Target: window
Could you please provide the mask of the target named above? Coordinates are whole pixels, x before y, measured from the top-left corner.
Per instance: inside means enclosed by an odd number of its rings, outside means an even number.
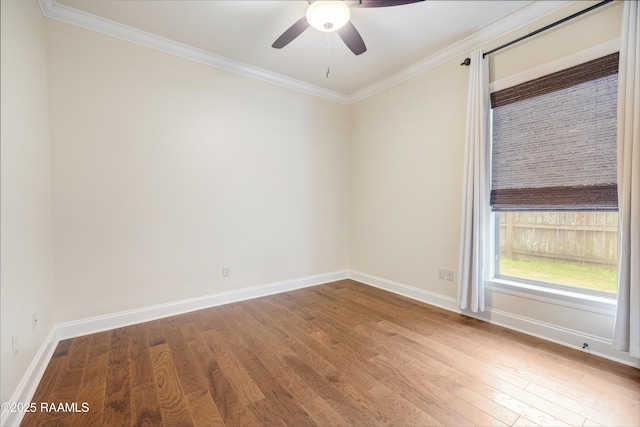
[[[550,287],[571,287],[580,291],[604,292],[615,295],[617,288],[617,208],[616,131],[618,54],[613,54],[491,94],[492,110],[492,173],[491,206],[496,218],[496,256],[495,275],[516,282],[532,282]]]

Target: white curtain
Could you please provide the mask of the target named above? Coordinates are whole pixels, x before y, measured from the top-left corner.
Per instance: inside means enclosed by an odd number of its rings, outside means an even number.
[[[619,224],[618,296],[613,345],[616,350],[629,351],[631,357],[640,358],[640,52],[640,8],[637,1],[624,1],[619,70],[618,105],[618,178]]]
[[[460,248],[458,268],[458,305],[463,310],[469,308],[474,312],[485,310],[484,285],[485,257],[488,253],[489,234],[488,230],[489,220],[489,168],[488,164],[489,118],[490,105],[489,98],[489,82],[488,59],[484,59],[482,52],[479,48],[471,54],[465,145],[466,147],[464,173]]]

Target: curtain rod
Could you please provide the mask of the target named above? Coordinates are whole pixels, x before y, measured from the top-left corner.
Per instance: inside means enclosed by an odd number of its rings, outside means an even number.
[[[612,2],[614,0],[605,0],[603,1],[583,10],[573,14],[541,28],[523,36],[483,53],[483,58],[488,55],[523,40],[538,34],[546,30],[554,27],[575,18],[591,11],[604,5]],[[471,61],[470,58],[465,58],[463,62],[459,65],[469,66]]]

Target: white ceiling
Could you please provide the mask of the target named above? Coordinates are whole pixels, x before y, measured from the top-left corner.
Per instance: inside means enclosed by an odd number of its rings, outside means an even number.
[[[208,62],[266,79],[274,79],[281,82],[288,80],[299,85],[346,99],[373,87],[391,76],[396,76],[455,45],[467,49],[482,31],[492,27],[504,32],[564,5],[568,2],[500,1],[427,1],[406,5],[382,8],[352,8],[351,21],[360,32],[368,48],[364,54],[356,56],[345,46],[336,33],[327,34],[310,28],[283,49],[274,49],[270,46],[278,36],[305,14],[308,2],[295,0],[219,0],[213,1],[117,0],[39,0],[45,15],[109,33],[131,34],[136,30],[137,37],[122,37],[144,39],[150,45],[173,41],[183,53],[194,47],[192,57],[210,56]],[[482,42],[499,35],[488,32]],[[468,50],[453,53],[461,55],[467,54]],[[330,68],[329,78],[325,75],[328,64]],[[162,37],[155,40],[148,33]]]

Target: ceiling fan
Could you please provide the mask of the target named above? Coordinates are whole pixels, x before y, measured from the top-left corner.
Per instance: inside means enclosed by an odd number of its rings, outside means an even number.
[[[340,37],[349,49],[357,56],[367,51],[363,38],[350,20],[350,9],[348,3],[354,8],[370,8],[395,6],[420,2],[425,0],[358,0],[354,1],[320,0],[314,1],[308,0],[309,6],[305,15],[290,27],[272,44],[273,48],[280,49],[287,45],[300,35],[310,26],[324,32],[330,32],[337,31]]]

